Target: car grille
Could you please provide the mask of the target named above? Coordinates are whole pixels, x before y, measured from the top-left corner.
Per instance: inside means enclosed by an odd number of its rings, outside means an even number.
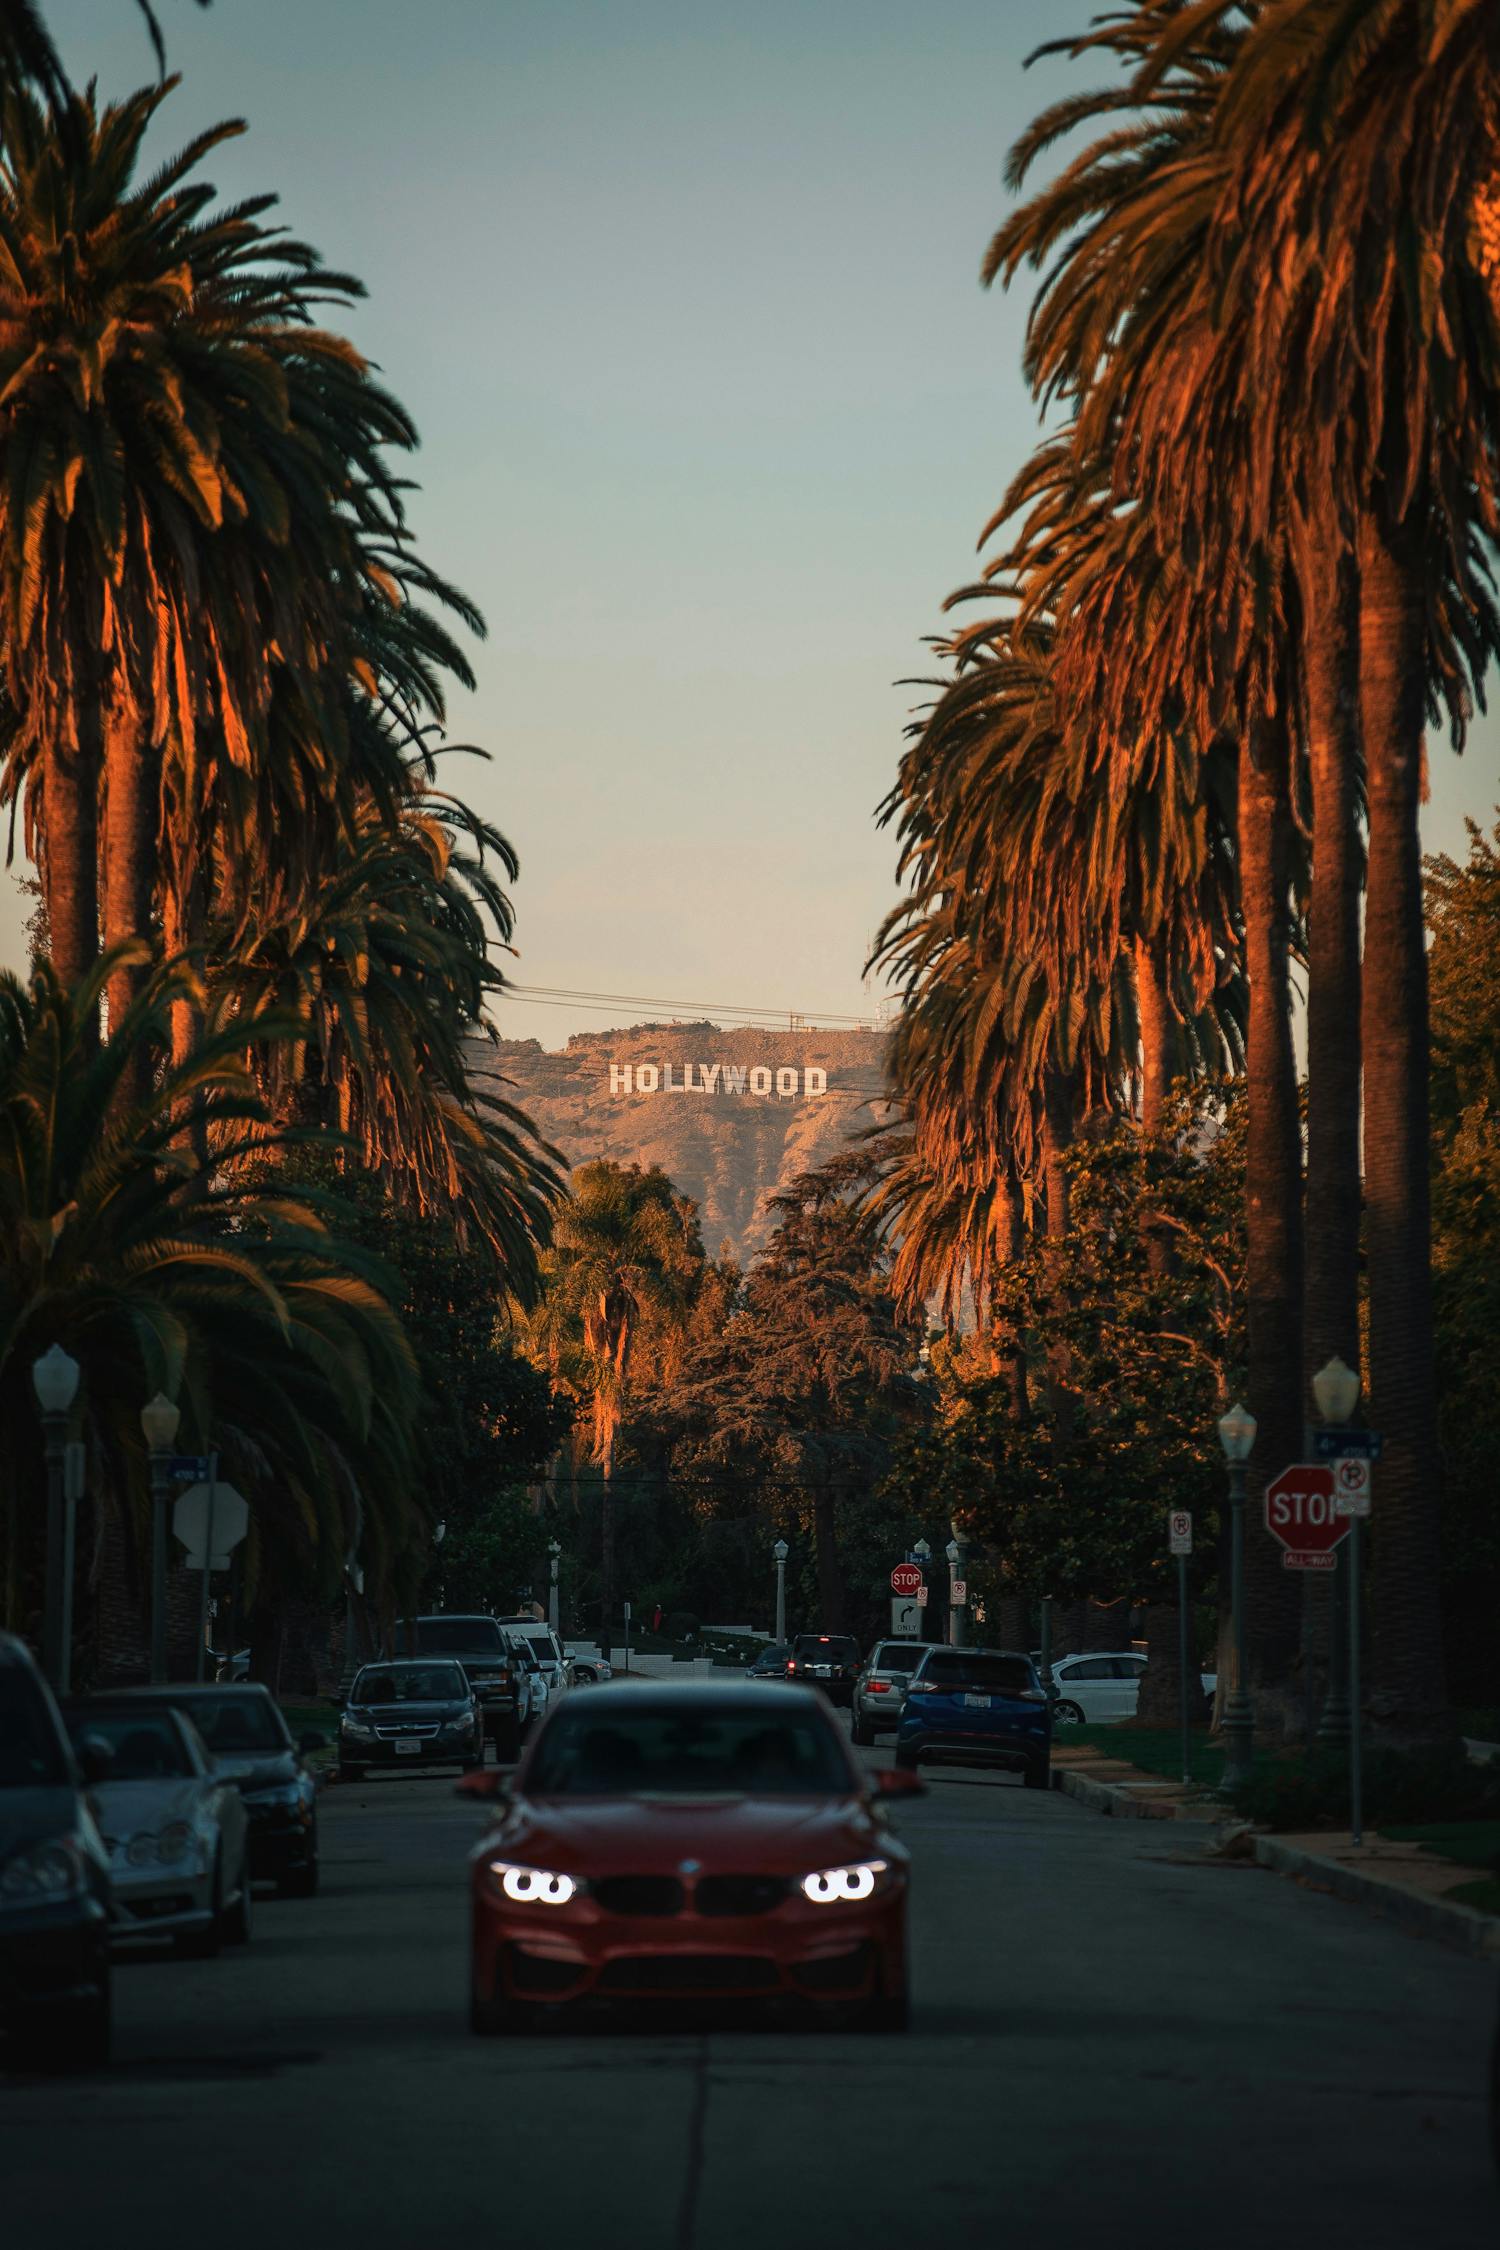
[[[601,1970],[596,1987],[600,1992],[691,1994],[774,1989],[781,1983],[775,1963],[751,1956],[667,1955],[638,1957],[610,1962]]]
[[[628,1916],[668,1917],[681,1913],[684,1903],[683,1885],[676,1877],[649,1875],[621,1875],[596,1879],[590,1886],[593,1897],[606,1912]]]
[[[703,1916],[731,1917],[750,1916],[769,1912],[787,1897],[790,1885],[784,1878],[755,1874],[741,1875],[727,1874],[704,1877],[697,1883],[694,1900],[696,1911]]]
[[[375,1729],[376,1736],[383,1740],[410,1739],[434,1739],[439,1731],[438,1724],[400,1724],[384,1726],[377,1725]]]

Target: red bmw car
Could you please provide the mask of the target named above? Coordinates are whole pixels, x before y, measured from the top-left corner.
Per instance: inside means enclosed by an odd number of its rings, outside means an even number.
[[[499,1798],[502,1817],[472,1857],[472,2027],[484,2035],[526,2029],[546,2011],[586,1998],[798,1999],[854,2017],[871,2029],[902,2030],[907,2020],[906,1914],[908,1855],[882,1819],[881,1798],[910,1794],[922,1784],[906,1772],[869,1776],[856,1764],[823,1698],[809,1689],[695,1682],[646,1686],[626,1683],[574,1691],[546,1718],[507,1790],[499,1773],[475,1772],[459,1785],[460,1795]]]

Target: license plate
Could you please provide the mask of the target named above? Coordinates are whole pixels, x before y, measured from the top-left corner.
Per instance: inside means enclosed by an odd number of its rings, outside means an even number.
[[[398,1741],[393,1745],[397,1755],[419,1755],[422,1747],[421,1743],[417,1741]]]
[[[966,1707],[977,1709],[990,1709],[992,1700],[988,1694],[965,1693],[963,1700]]]

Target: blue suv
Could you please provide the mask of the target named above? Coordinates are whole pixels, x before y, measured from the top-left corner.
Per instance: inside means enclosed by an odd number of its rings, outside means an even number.
[[[1046,1789],[1050,1784],[1051,1710],[1030,1657],[997,1649],[934,1647],[927,1651],[909,1680],[896,1737],[896,1765],[913,1769],[925,1759],[947,1759],[1019,1768],[1027,1788]]]

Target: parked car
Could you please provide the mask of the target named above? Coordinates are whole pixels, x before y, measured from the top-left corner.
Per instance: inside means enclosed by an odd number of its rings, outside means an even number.
[[[572,1660],[560,1640],[546,1623],[527,1617],[516,1616],[499,1620],[506,1629],[524,1639],[530,1647],[546,1682],[548,1707],[573,1681]]]
[[[1032,1661],[1023,1653],[987,1648],[955,1648],[930,1646],[909,1680],[897,1733],[896,1764],[909,1769],[928,1759],[951,1759],[1020,1769],[1026,1788],[1046,1789],[1050,1784],[1051,1708]]]
[[[264,1684],[248,1683],[199,1685],[189,1683],[119,1690],[116,1699],[133,1707],[176,1707],[191,1721],[202,1738],[217,1775],[234,1783],[241,1793],[249,1826],[251,1878],[273,1881],[283,1896],[311,1897],[319,1882],[317,1785],[305,1762],[309,1753],[326,1747],[327,1736],[308,1731],[295,1744],[280,1710]]]
[[[504,1628],[515,1666],[520,1692],[520,1725],[524,1736],[545,1716],[550,1696],[550,1679],[530,1638],[515,1626],[507,1624]]]
[[[338,1740],[338,1771],[341,1779],[360,1780],[368,1767],[415,1770],[435,1764],[457,1764],[466,1771],[483,1765],[485,1745],[483,1711],[464,1667],[455,1660],[402,1660],[364,1665],[356,1675],[343,1701]]]
[[[765,1645],[747,1668],[746,1677],[753,1680],[772,1679],[785,1680],[788,1676],[788,1664],[791,1652],[791,1643],[774,1641]]]
[[[1052,1668],[1055,1696],[1053,1706],[1053,1724],[1107,1723],[1134,1717],[1137,1708],[1140,1682],[1146,1668],[1147,1656],[1139,1650],[1108,1652],[1092,1652],[1056,1659]],[[1213,1673],[1199,1673],[1201,1692],[1211,1700],[1217,1679]]]
[[[871,1746],[880,1732],[894,1731],[898,1725],[909,1680],[929,1645],[917,1639],[887,1639],[877,1644],[858,1673],[853,1686],[851,1709],[851,1737],[858,1746]]]
[[[178,1950],[199,1957],[212,1956],[223,1944],[249,1941],[253,1916],[247,1811],[240,1789],[215,1767],[197,1730],[179,1711],[100,1696],[72,1702],[64,1715],[76,1748],[90,1737],[111,1747],[106,1774],[90,1792],[96,1820],[111,1861],[112,1941],[117,1947],[137,1940],[172,1941]]]
[[[494,1743],[501,1763],[515,1762],[530,1706],[530,1691],[511,1643],[497,1619],[484,1613],[433,1613],[414,1618],[411,1646],[404,1623],[396,1628],[393,1653],[398,1656],[451,1657],[461,1662],[482,1707],[486,1738]]]
[[[0,1633],[0,2025],[14,2051],[54,2066],[90,2067],[108,2060],[111,2019],[110,1929],[111,1895],[110,1863],[88,1796],[109,1767],[109,1747],[86,1736],[74,1749],[46,1683],[23,1643]]]
[[[614,1678],[613,1666],[595,1650],[579,1651],[575,1649],[568,1651],[573,1671],[574,1685],[592,1685],[610,1681]]]
[[[464,1797],[504,1799],[497,1821],[471,1858],[471,2024],[482,2035],[519,2032],[577,1999],[797,1998],[827,2010],[854,2011],[872,2029],[904,2030],[907,2016],[906,1915],[908,1855],[884,1822],[882,1800],[921,1785],[898,1773],[869,1777],[858,1767],[821,1696],[779,1685],[698,1681],[615,1685],[566,1698],[534,1737],[508,1793],[496,1773],[474,1773],[457,1786]]]
[[[787,1667],[788,1680],[819,1687],[835,1703],[848,1705],[852,1699],[854,1679],[860,1664],[859,1646],[851,1636],[805,1633],[794,1636]]]

